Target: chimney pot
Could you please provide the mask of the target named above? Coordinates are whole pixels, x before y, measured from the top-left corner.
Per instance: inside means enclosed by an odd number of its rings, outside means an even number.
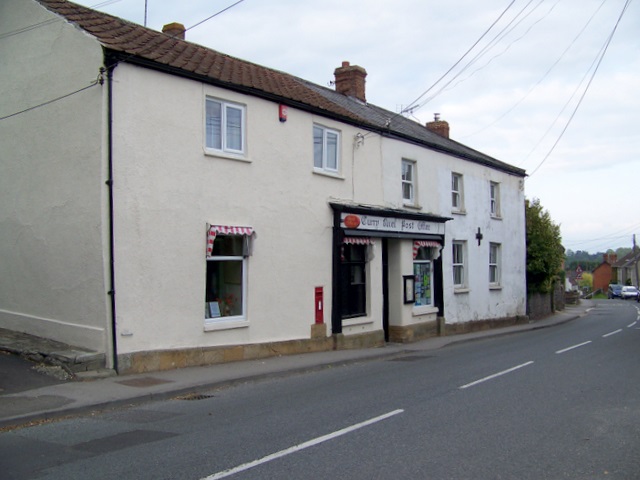
[[[434,117],[434,121],[426,123],[426,127],[428,130],[448,139],[449,137],[450,130],[448,122],[440,120],[440,114],[435,112]]]
[[[355,97],[363,102],[366,102],[365,88],[365,80],[367,73],[364,68],[355,65],[351,66],[349,61],[343,61],[341,67],[336,68],[334,72],[335,80],[335,86],[336,92],[349,96]]]
[[[186,29],[184,25],[180,23],[175,22],[164,25],[162,29],[162,32],[172,37],[184,40],[185,36]]]

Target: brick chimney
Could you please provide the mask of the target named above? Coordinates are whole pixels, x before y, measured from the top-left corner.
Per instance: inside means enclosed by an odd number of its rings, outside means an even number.
[[[336,92],[349,96],[355,97],[363,102],[366,102],[365,90],[365,80],[367,73],[365,69],[359,66],[351,66],[348,61],[343,61],[341,67],[336,68],[334,72],[335,80],[335,86]]]
[[[162,32],[170,36],[175,38],[185,40],[185,35],[186,29],[184,25],[180,23],[174,22],[169,24],[163,25]]]
[[[445,138],[449,138],[449,131],[450,131],[448,122],[440,120],[440,114],[435,112],[434,117],[434,121],[426,123],[426,128],[431,131]]]
[[[604,253],[603,256],[603,262],[607,263],[612,264],[617,262],[617,254],[613,253]]]

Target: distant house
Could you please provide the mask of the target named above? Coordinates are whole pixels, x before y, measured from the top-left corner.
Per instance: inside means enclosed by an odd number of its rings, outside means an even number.
[[[599,289],[603,292],[606,292],[610,283],[614,282],[612,265],[617,261],[617,255],[613,253],[609,254],[603,254],[603,262],[595,268],[592,273],[593,277],[593,290],[595,291]]]
[[[639,263],[640,261],[640,249],[629,253],[617,261],[613,265],[614,275],[617,280],[617,283],[624,285],[629,284],[637,286],[639,285],[638,278],[640,267]]]
[[[175,23],[165,34],[62,0],[3,0],[0,32],[16,32],[0,41],[0,143],[3,147],[0,189],[0,327],[31,333],[104,353],[105,365],[121,372],[139,372],[316,350],[376,346],[520,321],[526,315],[524,188],[524,171],[449,139],[449,124],[437,118],[425,126],[369,103],[365,94],[366,69],[344,62],[335,71],[335,90],[185,41],[183,27]]]

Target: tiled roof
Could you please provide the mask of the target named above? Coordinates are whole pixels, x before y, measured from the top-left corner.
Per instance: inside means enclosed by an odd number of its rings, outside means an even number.
[[[613,267],[620,268],[628,268],[635,265],[636,263],[640,262],[640,251],[633,251],[633,250],[613,264]]]
[[[400,115],[360,101],[288,74],[227,55],[216,51],[139,25],[128,21],[63,0],[36,0],[42,5],[96,38],[107,51],[116,53],[121,61],[142,62],[151,67],[169,69],[174,73],[182,74],[231,88],[240,89],[248,93],[273,99],[301,108],[308,108],[313,111],[373,130],[392,135],[511,173],[524,177],[525,171],[497,160],[430,131],[425,127]]]

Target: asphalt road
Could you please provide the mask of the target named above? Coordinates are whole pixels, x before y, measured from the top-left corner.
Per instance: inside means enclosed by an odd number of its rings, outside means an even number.
[[[0,351],[0,395],[20,392],[49,385],[52,385],[66,381],[49,373],[53,369],[42,366],[13,354],[6,352]],[[37,370],[41,367],[41,371]]]
[[[640,325],[636,303],[614,300],[603,302],[587,316],[557,327],[449,346],[438,351],[410,353],[394,360],[379,360],[288,377],[248,383],[197,397],[181,398],[46,424],[0,434],[0,470],[3,478],[18,479],[248,479],[533,479],[640,479],[640,370]]]

